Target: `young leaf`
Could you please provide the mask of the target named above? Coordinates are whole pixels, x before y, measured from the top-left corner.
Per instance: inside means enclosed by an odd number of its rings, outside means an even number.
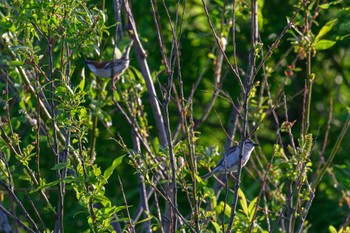
[[[248,210],[249,212],[249,219],[251,222],[254,212],[256,203],[258,199],[258,197],[254,198],[249,204]]]
[[[238,194],[240,198],[240,203],[242,207],[242,209],[245,215],[248,216],[249,216],[247,202],[246,198],[242,190],[240,189],[238,189]]]
[[[59,164],[54,164],[56,165],[52,168],[50,169],[53,170],[60,170],[67,167],[67,163],[57,163]]]
[[[110,176],[111,176],[113,172],[116,168],[117,167],[121,164],[122,160],[123,159],[125,155],[121,156],[117,158],[113,161],[112,165],[106,169],[103,175],[106,180],[108,180]]]
[[[225,210],[224,214],[229,217],[231,213],[231,206],[230,206],[224,202],[222,200],[217,207],[216,206],[215,210],[217,213],[221,213]]]
[[[336,43],[335,41],[327,40],[320,40],[316,43],[315,48],[317,50],[325,50],[332,47]]]
[[[211,223],[214,227],[215,228],[215,232],[222,232],[219,224],[213,221],[211,221]]]
[[[330,225],[328,229],[330,233],[337,233],[337,231],[335,227],[331,226]]]
[[[316,43],[317,42],[329,32],[332,28],[334,24],[337,20],[338,19],[334,19],[334,20],[328,22],[323,26],[318,34],[315,39]]]

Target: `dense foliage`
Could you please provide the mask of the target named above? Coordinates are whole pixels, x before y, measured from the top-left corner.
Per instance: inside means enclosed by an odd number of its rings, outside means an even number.
[[[341,0],[262,1],[188,0],[183,1],[125,0],[103,1],[62,0],[58,1],[1,0],[0,8],[0,232],[61,232],[176,232],[350,232],[350,161],[349,157],[350,89],[350,2]],[[204,181],[200,177],[212,169],[231,145],[241,145],[248,136],[259,144],[247,165],[234,174],[218,175]],[[110,78],[98,78],[85,66],[84,60],[108,61],[120,58],[129,42],[133,41],[129,67],[120,77],[115,90]]]

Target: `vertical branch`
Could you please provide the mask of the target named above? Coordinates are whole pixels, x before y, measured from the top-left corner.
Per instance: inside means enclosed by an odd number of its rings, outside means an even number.
[[[163,63],[164,62],[166,69],[166,73],[170,74],[171,72],[169,62],[166,55],[166,51],[163,39],[160,28],[157,18],[157,16],[155,8],[154,2],[155,1],[151,0],[150,1],[152,12],[153,18],[156,29],[158,41],[160,46],[160,50],[162,58]]]
[[[276,127],[277,142],[282,148],[282,137],[281,135],[279,126],[280,126],[279,120],[273,102],[274,102],[272,98],[269,84],[268,77],[265,64],[262,65],[263,69],[263,80],[261,86],[260,94],[259,99],[259,106],[260,108],[262,104],[263,94],[266,88],[266,92],[268,97],[268,102],[270,109],[271,107],[273,117],[275,121]],[[261,57],[264,57],[264,52],[262,49],[261,53]]]
[[[233,50],[234,62],[234,66],[233,66],[237,73],[237,74],[239,73],[238,68],[237,62],[236,43],[236,23],[235,19],[236,13],[235,15],[236,5],[236,0],[233,0],[232,3],[232,38]]]
[[[172,232],[176,232],[177,224],[177,218],[175,209],[177,208],[177,196],[176,177],[177,165],[175,159],[171,137],[170,118],[169,110],[170,94],[171,90],[170,88],[167,92],[167,98],[166,98],[164,106],[165,110],[165,120],[166,118],[165,126],[167,134],[167,138],[170,143],[169,144],[170,169],[171,169],[171,183],[167,185],[172,185],[169,188],[167,193],[170,197],[170,199],[173,204],[170,211],[170,230],[167,226],[164,230]],[[166,208],[169,208],[168,204]]]
[[[324,164],[325,160],[324,155],[326,147],[328,140],[329,134],[331,127],[331,125],[333,117],[333,100],[331,97],[330,101],[329,110],[329,114],[327,124],[327,128],[325,134],[322,148],[319,155],[320,157],[320,164],[319,162],[316,171],[320,171],[319,170],[322,164]]]
[[[310,123],[309,118],[310,118],[310,114],[312,86],[312,82],[313,80],[311,72],[311,58],[312,54],[311,53],[311,49],[307,51],[306,66],[306,76],[307,74],[306,81],[306,94],[307,98],[306,109],[306,119],[304,128],[305,130],[303,133],[302,138],[305,138],[305,136],[308,132],[309,127]],[[310,28],[309,27],[309,19],[308,21],[309,13],[309,8],[308,10],[306,3],[304,6],[304,12],[305,10],[304,17],[305,27],[304,32],[306,35],[306,37],[308,37]]]
[[[302,8],[308,1],[309,0],[302,0],[301,6],[297,9],[293,15],[289,20],[289,22],[284,28],[280,34],[269,48],[268,52],[266,54],[261,60],[259,64],[257,65],[255,70],[255,74],[260,71],[260,70],[266,62],[271,55],[272,55],[273,51],[274,50],[279,46],[281,41],[284,36],[293,25],[297,18]]]
[[[251,26],[252,24],[251,33],[251,47],[249,57],[249,63],[248,70],[246,78],[244,95],[243,99],[243,121],[242,126],[240,146],[241,150],[240,149],[238,168],[237,172],[235,190],[233,200],[231,207],[231,211],[230,218],[227,231],[228,233],[232,232],[232,230],[235,214],[236,216],[236,209],[238,201],[238,190],[240,186],[242,165],[241,162],[243,157],[244,151],[244,142],[247,137],[248,121],[249,94],[253,80],[254,80],[255,71],[256,55],[255,51],[256,45],[258,41],[258,13],[257,15],[258,9],[258,0],[251,0]]]
[[[195,122],[195,127],[196,127],[207,119],[213,107],[220,91],[220,89],[222,82],[221,73],[222,69],[223,57],[223,53],[220,51],[217,52],[217,56],[216,63],[214,73],[214,92],[208,104],[203,112],[202,117],[201,115],[200,119]],[[226,49],[226,41],[225,37],[222,37],[223,40],[221,41],[223,50],[224,52]],[[193,93],[191,96],[195,93],[191,92]]]
[[[55,156],[56,154],[56,159],[55,163],[58,164],[62,161],[60,161],[59,145],[58,134],[58,130],[54,127],[57,125],[56,120],[57,117],[56,114],[55,89],[55,82],[53,74],[53,64],[54,60],[53,42],[51,37],[51,33],[50,28],[48,31],[47,40],[49,53],[48,58],[49,58],[48,71],[48,78],[51,84],[50,86],[51,90],[50,89],[51,99],[51,111],[52,117],[51,122],[52,120],[53,140],[53,149]],[[61,232],[61,231],[63,227],[63,221],[62,214],[64,213],[60,212],[62,213],[57,213],[55,227],[55,232]],[[60,205],[59,211],[63,211],[63,199],[62,186],[62,182],[59,182],[57,188],[58,188],[59,198],[59,207]],[[57,178],[57,180],[62,180],[62,175],[60,170],[57,170],[56,172]]]
[[[122,40],[123,38],[123,30],[121,16],[121,1],[123,0],[116,0],[112,1],[115,3],[113,4],[114,10],[114,14],[116,22],[116,35],[117,39],[116,42],[118,42]]]
[[[296,147],[294,142],[294,138],[293,136],[291,127],[288,128],[288,133],[290,140],[290,142],[295,153],[297,152]],[[286,122],[289,122],[288,110],[287,105],[287,101],[286,96],[283,92],[282,96],[283,94],[283,99],[285,112],[285,116]]]
[[[150,213],[148,204],[148,200],[146,187],[144,175],[140,174],[138,176],[139,181],[140,197],[141,205],[143,208],[143,215],[145,219],[148,218],[149,218],[149,213]],[[149,233],[151,232],[151,224],[150,220],[148,220],[143,223],[144,227],[144,232]]]
[[[0,64],[0,68],[4,68],[5,74],[5,96],[6,94],[5,106],[6,116],[10,133],[13,135],[13,129],[11,121],[10,106],[10,100],[9,95],[10,91],[9,84],[10,80],[9,75],[9,67],[7,64],[3,66],[1,65]],[[4,152],[0,152],[0,162],[1,162],[5,165],[6,171],[5,173],[7,177],[7,183],[10,190],[14,190],[13,184],[13,180],[12,175],[8,162],[8,158]],[[13,215],[5,209],[0,205],[0,212],[7,213],[7,215],[10,215],[15,219],[14,224],[14,230],[15,232],[19,232],[19,226],[20,224],[24,226],[24,227],[28,227],[24,224],[25,223],[21,224],[22,222],[17,218],[15,209],[16,205],[12,199],[10,200],[10,204],[13,214]],[[3,124],[2,120],[0,115],[0,124]],[[0,216],[0,219],[4,217]]]
[[[350,125],[350,112],[348,112],[348,115],[346,121],[344,122],[342,130],[337,139],[332,150],[328,159],[326,163],[318,173],[316,178],[312,185],[311,185],[313,190],[318,186],[327,170],[330,166],[332,163],[335,156],[339,149],[339,147]]]
[[[36,175],[37,180],[39,180],[41,176],[40,173],[40,130],[41,126],[40,107],[39,101],[40,103],[40,89],[39,85],[40,85],[39,75],[37,74],[36,73],[36,77],[35,86],[37,91],[36,92],[36,99],[37,105],[36,109],[37,113],[36,126],[36,168],[37,166]]]
[[[6,215],[6,216],[10,218],[18,225],[22,226],[27,232],[34,233],[41,232],[37,229],[36,231],[34,228],[34,230],[28,227],[26,223],[22,221],[14,215],[12,214],[0,204],[0,216],[2,221],[6,221],[2,218],[1,214],[2,216],[1,212]]]
[[[308,133],[309,125],[310,127],[310,113],[311,103],[312,93],[312,89],[314,78],[314,74],[311,73],[311,51],[309,51],[307,61],[308,59],[307,66],[307,87],[308,85],[307,92],[307,98],[306,117],[306,128],[304,136]]]
[[[129,227],[127,227],[127,232],[135,232],[134,224],[131,218],[128,205],[124,190],[122,181],[121,180],[119,176],[118,177],[118,178],[120,186],[122,193],[123,198],[126,209],[127,214],[129,222]]]
[[[9,185],[7,185],[4,181],[0,179],[0,184],[7,192],[12,200],[17,204],[19,208],[23,213],[26,220],[34,229],[34,232],[40,232],[38,227],[25,208],[22,203],[18,198],[16,194],[14,193],[13,189],[11,189]],[[7,214],[7,216],[11,217],[12,215]],[[0,210],[4,211],[5,209],[3,208]],[[22,222],[17,222],[20,223]],[[16,218],[17,220],[17,217]]]
[[[158,197],[157,193],[154,194],[156,209],[159,221],[162,222],[162,217],[160,208],[159,204]],[[165,233],[164,229],[161,223],[160,226],[160,231],[161,233]]]
[[[140,202],[143,209],[143,215],[145,219],[149,217],[149,210],[147,193],[144,175],[142,173],[138,173],[139,186],[140,194]],[[139,138],[136,136],[134,132],[132,132],[132,138],[134,150],[137,154],[140,154],[141,152],[141,147]],[[144,228],[144,232],[149,233],[151,232],[151,224],[150,220],[148,220],[143,223]]]
[[[162,1],[166,14],[168,18],[168,22],[171,29],[172,35],[172,47],[171,52],[168,60],[166,56],[165,48],[160,29],[157,19],[154,4],[155,3],[151,0],[152,12],[156,27],[157,34],[161,50],[161,52],[168,76],[168,83],[163,104],[165,115],[165,125],[169,149],[169,153],[171,173],[171,182],[169,185],[168,193],[167,194],[170,198],[173,204],[172,208],[166,203],[166,209],[165,213],[170,221],[170,226],[168,226],[167,222],[164,222],[164,229],[167,231],[175,232],[177,228],[177,218],[176,214],[177,204],[177,198],[176,175],[177,167],[175,155],[173,150],[171,129],[170,126],[170,122],[169,105],[171,96],[171,92],[172,88],[176,94],[176,89],[173,82],[173,75],[176,61],[178,72],[178,77],[180,92],[180,99],[178,99],[177,103],[179,107],[181,122],[186,131],[188,137],[188,129],[186,119],[186,111],[184,102],[183,83],[181,75],[181,68],[179,54],[179,49],[176,28],[178,21],[180,5],[180,0],[178,3],[176,13],[176,18],[175,25],[173,25],[169,11],[164,1]],[[172,62],[172,58],[174,59]]]
[[[146,53],[143,48],[140,40],[138,34],[135,22],[129,4],[128,0],[124,0],[124,6],[125,10],[128,20],[130,28],[129,33],[130,36],[134,42],[134,46],[136,54],[141,70],[143,76],[145,80],[148,92],[153,113],[156,123],[157,131],[158,129],[158,134],[161,145],[165,146],[169,144],[168,143],[164,122],[159,105],[156,92],[153,84],[151,75],[146,58]]]
[[[188,137],[187,137],[190,156],[191,167],[191,171],[193,190],[192,189],[193,195],[193,200],[194,212],[194,216],[195,228],[197,232],[200,232],[199,223],[199,205],[197,193],[197,184],[196,180],[197,168],[197,159],[195,156],[195,146],[194,137],[195,137],[194,133],[194,129],[195,125],[193,119],[193,106],[191,101],[190,106],[190,127]]]
[[[60,181],[58,184],[58,195],[57,220],[55,226],[55,232],[63,232],[64,230],[64,220],[63,222],[64,214],[64,204],[65,188],[65,184],[62,180],[66,177],[65,176],[67,169],[65,168],[61,170],[57,170],[57,173],[58,177],[57,177]],[[62,162],[62,164],[67,162],[67,156],[69,152],[70,140],[70,129],[66,129],[65,134],[65,150],[60,153],[61,154],[56,154],[57,156],[57,164]],[[61,64],[65,64],[64,60],[65,54],[68,58],[69,56],[69,52],[67,44],[62,41],[61,62]],[[69,85],[69,77],[68,79],[69,71],[69,61],[66,65],[66,68],[64,73],[62,70],[62,78],[67,85]],[[49,69],[50,74],[48,75],[52,75],[52,71],[50,70]],[[52,107],[54,113],[55,109],[52,105]],[[54,153],[58,153],[57,149]],[[64,66],[62,66],[61,69],[64,69]],[[52,85],[54,83],[53,79],[52,81]]]
[[[238,82],[242,92],[245,92],[245,89],[241,79],[238,72],[231,64],[228,57],[227,56],[223,49],[222,44],[220,39],[216,33],[213,25],[210,19],[209,13],[205,0],[202,0],[202,2],[209,25],[215,38],[219,48],[222,53],[224,57],[224,58],[229,66],[230,70],[232,71],[236,78]]]

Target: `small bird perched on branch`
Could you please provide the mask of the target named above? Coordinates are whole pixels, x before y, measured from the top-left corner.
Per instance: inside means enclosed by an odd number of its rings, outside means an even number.
[[[108,78],[112,78],[113,83],[112,85],[112,89],[115,89],[115,86],[121,76],[129,66],[129,61],[130,61],[129,57],[130,49],[133,43],[131,40],[131,43],[126,47],[124,52],[121,58],[119,59],[114,60],[105,62],[100,62],[88,60],[85,61],[90,70],[97,76],[99,77]]]
[[[207,179],[215,174],[222,174],[234,172],[237,172],[240,159],[239,160],[240,148],[239,146],[233,146],[226,151],[223,157],[212,171],[203,176],[202,175],[202,180],[206,180]],[[243,156],[241,161],[242,167],[247,163],[249,159],[252,152],[256,146],[259,146],[255,142],[248,138],[244,142],[244,147]]]

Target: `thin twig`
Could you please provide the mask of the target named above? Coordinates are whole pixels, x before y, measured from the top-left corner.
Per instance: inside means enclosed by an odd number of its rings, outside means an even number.
[[[145,179],[143,174],[139,173],[138,174],[139,185],[140,195],[140,201],[141,205],[143,208],[143,214],[145,219],[149,217],[149,213],[150,213],[148,205],[148,201],[146,189]],[[141,151],[141,147],[139,139],[132,133],[133,146],[136,153],[140,153]],[[144,230],[146,233],[150,233],[151,231],[151,225],[150,220],[146,220],[148,221],[144,221],[143,225]]]
[[[240,186],[241,180],[241,176],[242,166],[241,162],[243,157],[244,151],[244,144],[247,137],[248,122],[248,118],[249,94],[254,78],[255,73],[256,57],[255,48],[258,42],[258,5],[257,0],[252,0],[251,3],[251,47],[250,49],[248,71],[246,77],[245,85],[243,93],[244,97],[242,113],[243,119],[241,135],[241,140],[239,145],[241,149],[240,150],[238,168],[237,172],[236,179],[235,191],[231,207],[230,219],[228,224],[227,233],[231,233],[232,231],[233,224],[236,213],[236,209],[238,201],[238,190]]]
[[[0,179],[0,184],[3,186],[10,196],[14,201],[20,208],[24,215],[24,216],[30,224],[34,229],[34,232],[40,232],[38,227],[25,208],[22,203],[17,197],[13,190],[9,188],[9,187],[4,181]],[[4,212],[10,217],[12,218],[13,217],[12,213],[11,216],[6,213],[8,211]],[[0,206],[3,208],[1,205]]]
[[[225,53],[223,48],[222,45],[221,40],[216,33],[213,25],[210,19],[209,13],[205,0],[202,0],[203,8],[204,6],[205,13],[207,17],[207,20],[218,45],[225,59],[231,70],[234,74],[238,82],[242,92],[245,93],[245,89],[243,85],[242,81],[238,72],[232,65],[229,60],[229,59]]]
[[[129,222],[128,232],[131,231],[131,232],[135,232],[134,223],[131,218],[129,210],[129,208],[125,194],[123,187],[123,184],[120,178],[120,176],[118,176],[118,178],[122,194],[124,202],[126,209],[127,214]]]
[[[141,70],[141,72],[145,80],[148,92],[153,113],[156,123],[157,130],[160,142],[164,146],[168,145],[167,137],[162,114],[157,99],[157,95],[153,83],[150,70],[146,58],[146,53],[143,48],[137,32],[136,26],[133,15],[130,8],[128,0],[124,0],[124,6],[127,18],[128,18],[131,33],[128,33],[134,42],[134,46],[137,57]]]
[[[255,77],[262,67],[266,62],[268,59],[268,58],[272,56],[273,50],[274,50],[279,46],[280,42],[284,36],[288,31],[294,24],[295,20],[296,20],[298,15],[302,8],[308,1],[309,0],[303,0],[300,7],[297,9],[293,15],[289,20],[289,22],[284,28],[280,34],[269,48],[268,52],[267,53],[263,58],[260,63],[256,68],[255,72],[256,73],[252,76]]]
[[[34,230],[28,227],[27,225],[14,215],[12,214],[8,211],[0,204],[0,210],[10,218],[20,225],[27,231],[32,233],[41,232],[38,229]]]
[[[337,139],[332,150],[328,159],[326,163],[321,170],[317,175],[316,179],[312,184],[312,189],[314,189],[318,186],[327,170],[330,166],[332,163],[335,156],[339,149],[339,147],[350,125],[350,111],[346,120],[344,123],[342,130]]]

